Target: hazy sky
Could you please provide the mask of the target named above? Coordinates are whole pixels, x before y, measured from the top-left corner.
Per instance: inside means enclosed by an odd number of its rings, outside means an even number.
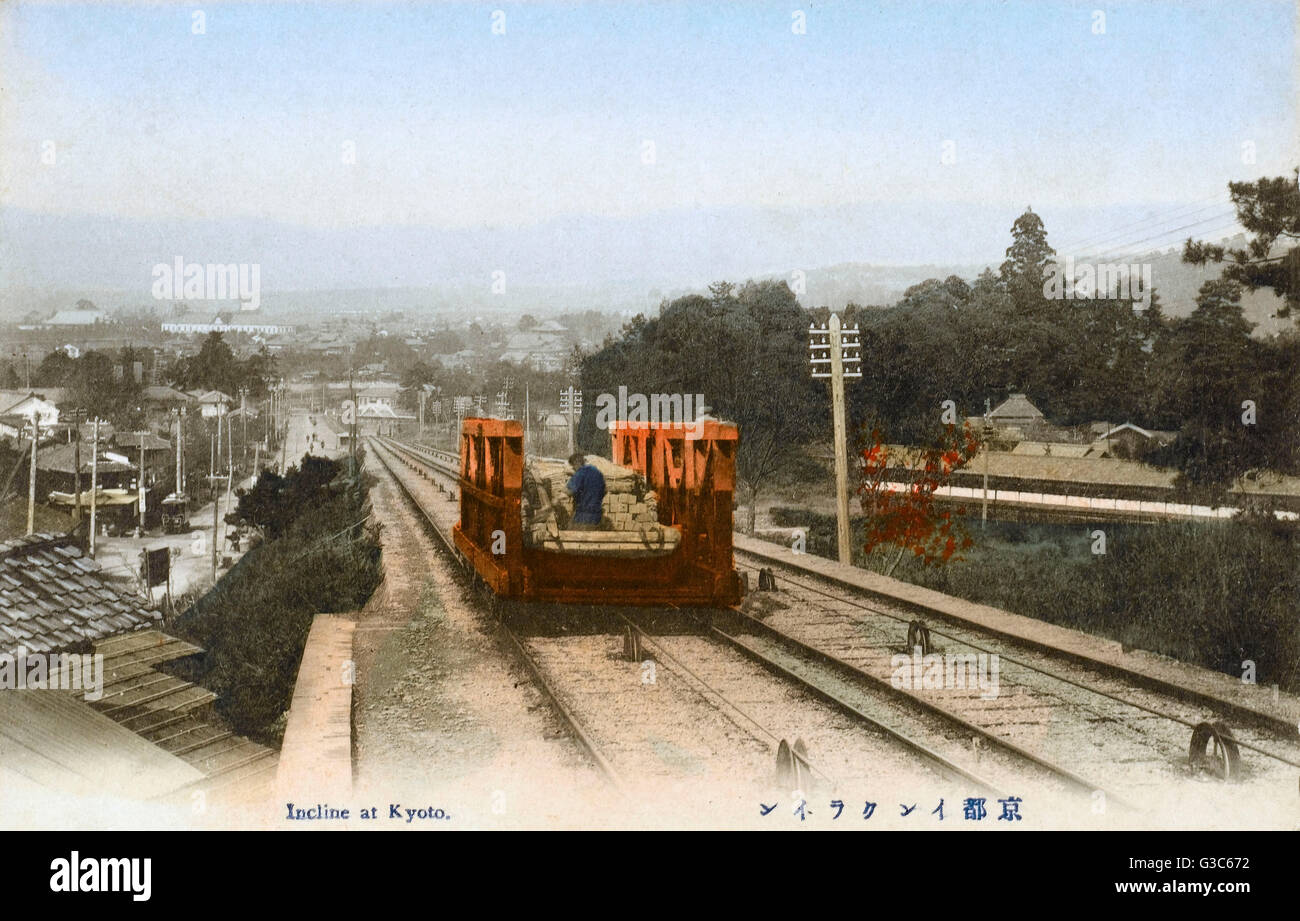
[[[174,5],[84,6],[5,3],[0,9],[0,203],[40,213],[158,219],[255,218],[320,229],[397,223],[444,228],[517,228],[565,217],[633,218],[699,208],[811,210],[862,203],[960,203],[1045,211],[1068,206],[1165,206],[1222,197],[1227,180],[1288,173],[1296,162],[1295,4],[1260,0],[1206,3],[810,3],[769,3]],[[205,13],[205,34],[192,34],[195,6]],[[505,35],[492,34],[497,9],[504,12]],[[794,33],[796,9],[806,16],[806,34]],[[1095,9],[1105,9],[1104,34],[1096,34]],[[899,229],[924,243],[924,226]],[[1246,143],[1254,144],[1255,163],[1242,162]]]

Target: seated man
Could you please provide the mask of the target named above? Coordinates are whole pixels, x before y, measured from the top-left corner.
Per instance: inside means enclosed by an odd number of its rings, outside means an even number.
[[[574,514],[569,525],[573,530],[595,530],[599,528],[602,516],[602,504],[606,489],[604,478],[597,468],[586,463],[585,454],[575,453],[569,459],[569,463],[575,472],[566,485],[566,489],[574,498]]]

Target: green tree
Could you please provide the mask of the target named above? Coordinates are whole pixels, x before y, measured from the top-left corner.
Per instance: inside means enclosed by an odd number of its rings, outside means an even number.
[[[1250,323],[1243,319],[1240,288],[1234,281],[1212,280],[1202,286],[1194,312],[1175,326],[1172,354],[1178,366],[1171,384],[1173,407],[1183,425],[1167,456],[1179,470],[1179,486],[1217,502],[1234,480],[1265,461],[1264,443],[1257,424],[1246,424],[1243,402],[1253,397],[1258,410],[1259,385],[1256,381]]]
[[[70,385],[76,372],[76,361],[61,349],[57,349],[47,354],[36,369],[32,379],[33,384],[38,386],[61,387]]]
[[[1183,260],[1200,266],[1208,262],[1225,263],[1221,278],[1239,284],[1252,291],[1267,287],[1286,300],[1278,315],[1285,316],[1300,302],[1300,250],[1294,243],[1300,239],[1300,167],[1289,177],[1262,178],[1254,182],[1230,182],[1229,189],[1239,222],[1252,237],[1244,248],[1233,249],[1187,239],[1184,246]],[[1275,254],[1274,249],[1281,240],[1293,244],[1285,254]]]
[[[659,316],[651,320],[639,315],[624,325],[621,337],[608,340],[602,349],[582,360],[581,386],[588,395],[579,432],[581,443],[592,449],[604,448],[604,434],[595,430],[593,393],[615,392],[621,384],[633,392],[702,394],[714,417],[735,422],[742,433],[736,468],[749,505],[748,520],[752,528],[760,493],[798,454],[820,416],[824,418],[826,397],[814,390],[807,362],[807,330],[809,318],[785,282],[763,281],[738,286],[724,281],[710,285],[708,296],[692,294],[661,305]]]
[[[236,360],[232,350],[220,332],[211,332],[204,340],[198,353],[189,361],[184,374],[185,389],[217,390],[232,396],[237,387],[237,376]]]
[[[1022,312],[1029,311],[1043,303],[1044,270],[1054,262],[1055,250],[1047,243],[1047,233],[1041,218],[1029,208],[1014,221],[1012,229],[1013,242],[1006,252],[1007,259],[1001,265],[999,274],[1000,280],[1016,305]]]

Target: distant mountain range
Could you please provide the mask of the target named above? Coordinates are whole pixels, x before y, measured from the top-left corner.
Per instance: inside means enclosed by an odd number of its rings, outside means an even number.
[[[260,264],[262,316],[277,322],[307,323],[346,313],[377,315],[399,311],[416,320],[460,322],[471,316],[507,317],[529,312],[539,316],[590,309],[616,314],[653,313],[662,300],[705,289],[710,281],[773,278],[804,286],[799,300],[807,306],[889,305],[914,283],[955,274],[970,281],[987,265],[997,270],[1017,209],[923,203],[908,205],[853,205],[790,214],[774,210],[714,209],[627,219],[591,217],[563,219],[525,228],[438,229],[415,227],[312,229],[247,219],[202,221],[130,220],[93,216],[50,216],[13,208],[0,209],[0,320],[12,321],[30,313],[47,316],[84,298],[105,309],[150,309],[167,316],[176,305],[151,297],[152,267],[180,256],[188,262]],[[1164,309],[1174,316],[1191,312],[1198,287],[1219,270],[1182,265],[1177,247],[1133,257],[1112,257],[1109,261],[1150,262]],[[1079,234],[1131,219],[1140,209],[1109,208],[1045,211],[1047,227],[1064,226]],[[1273,319],[1277,300],[1263,292],[1246,296],[1246,314],[1262,336],[1294,324]],[[232,301],[188,301],[191,319],[236,312]],[[929,264],[920,256],[937,251],[953,255],[950,264]]]

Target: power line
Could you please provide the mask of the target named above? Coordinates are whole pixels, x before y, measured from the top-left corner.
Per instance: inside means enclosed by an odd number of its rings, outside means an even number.
[[[1230,201],[1229,197],[1221,194],[1205,201],[1180,206],[1131,222],[1114,227],[1100,233],[1087,235],[1082,239],[1063,245],[1061,250],[1081,250],[1085,247],[1095,246],[1106,241],[1138,230],[1145,225],[1154,225],[1167,221],[1172,223],[1217,207]]]
[[[1104,259],[1110,256],[1132,251],[1132,248],[1141,244],[1171,236],[1201,225],[1221,220],[1228,215],[1218,215],[1167,230],[1142,238],[1107,248],[1104,252],[1099,250],[1094,253],[1095,257]],[[1237,221],[1214,230],[1202,232],[1202,236],[1217,233],[1238,226]]]
[[[1162,228],[1117,235],[1082,249],[1085,253],[1097,254],[1136,245],[1145,241],[1180,233],[1188,228],[1235,218],[1234,212],[1221,212],[1186,223],[1175,222]]]

